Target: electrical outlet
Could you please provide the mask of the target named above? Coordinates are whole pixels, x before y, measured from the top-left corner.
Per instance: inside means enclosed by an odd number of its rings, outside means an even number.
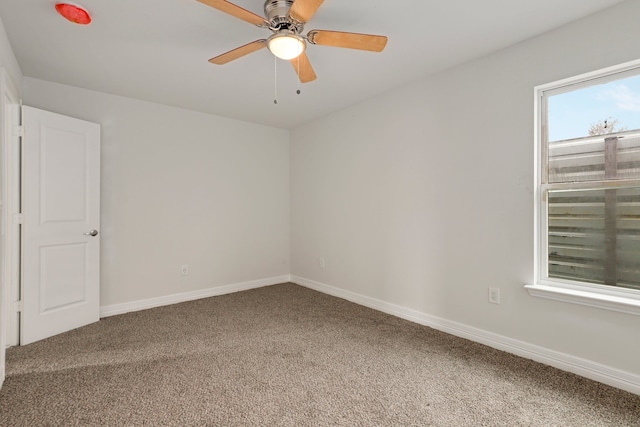
[[[319,264],[322,269],[326,268],[325,258],[321,257],[320,259],[319,257]]]
[[[189,274],[189,267],[187,264],[183,264],[180,269],[181,275],[185,276]]]
[[[492,303],[496,304],[500,304],[500,289],[498,288],[494,288],[490,287],[488,295],[489,295],[489,302]]]

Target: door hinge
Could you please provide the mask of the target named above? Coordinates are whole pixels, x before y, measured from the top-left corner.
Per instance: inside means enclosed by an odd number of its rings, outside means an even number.
[[[15,135],[20,138],[24,138],[25,132],[24,126],[20,125],[15,127]]]
[[[16,301],[13,303],[14,307],[14,312],[21,313],[23,310],[23,301]]]
[[[24,214],[22,213],[19,213],[15,214],[15,220],[17,224],[23,224],[24,220]]]

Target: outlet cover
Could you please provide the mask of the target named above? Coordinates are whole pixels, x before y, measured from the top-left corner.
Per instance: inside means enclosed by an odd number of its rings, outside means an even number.
[[[187,264],[183,264],[180,269],[181,275],[185,276],[189,274],[189,267]]]

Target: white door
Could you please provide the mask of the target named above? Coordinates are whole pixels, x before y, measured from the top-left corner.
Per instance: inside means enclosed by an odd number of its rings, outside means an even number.
[[[100,237],[99,233],[100,165],[100,127],[96,124],[28,107],[23,107],[22,120],[24,128],[23,151],[22,211],[24,216],[22,234],[22,284],[21,344],[28,344],[99,320],[99,259]]]

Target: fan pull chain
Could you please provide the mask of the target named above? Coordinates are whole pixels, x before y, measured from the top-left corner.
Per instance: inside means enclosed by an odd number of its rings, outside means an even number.
[[[301,94],[300,85],[300,78],[297,79],[297,89],[296,93],[299,95]],[[300,76],[300,56],[298,56],[297,59],[297,66],[298,76]]]
[[[277,59],[274,54],[274,104],[278,105],[277,94]]]

